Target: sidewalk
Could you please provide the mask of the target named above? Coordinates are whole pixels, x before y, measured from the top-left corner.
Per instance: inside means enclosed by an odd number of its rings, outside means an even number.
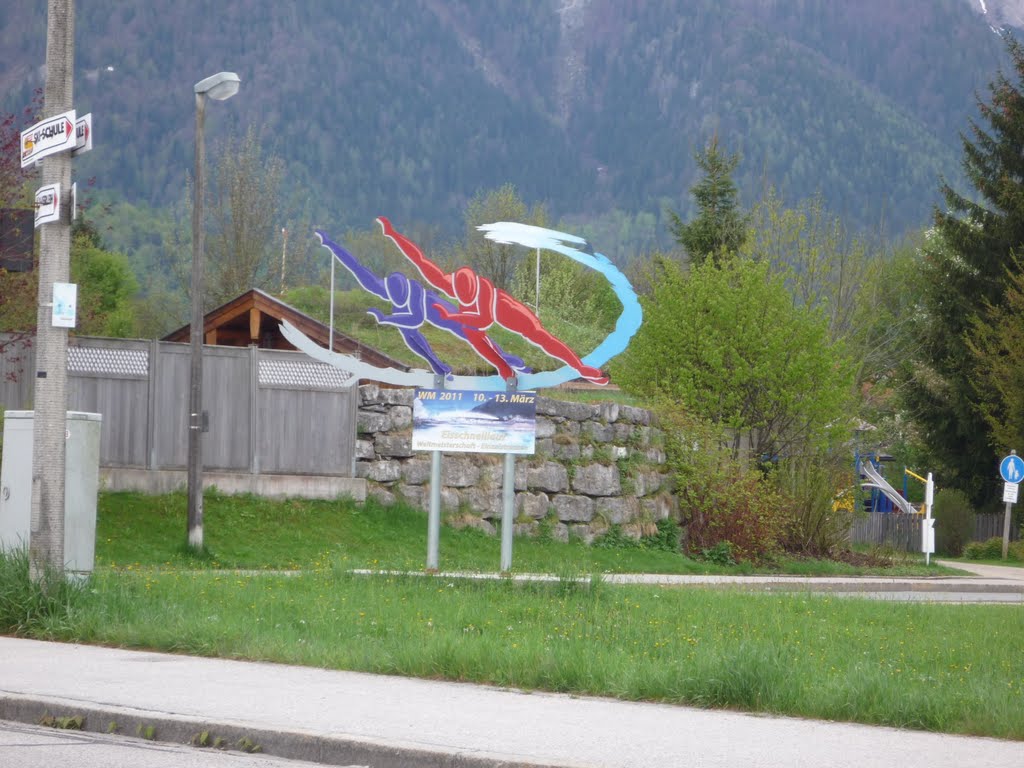
[[[1019,764],[1024,748],[1021,743],[653,704],[521,692],[474,685],[0,638],[0,719],[36,723],[42,715],[85,716],[88,730],[107,731],[112,723],[126,736],[152,725],[156,739],[184,743],[203,730],[232,744],[245,737],[271,755],[336,765],[440,767],[541,766],[637,768],[687,766],[734,768],[738,765],[773,767],[889,768],[893,765],[938,768],[1003,768]]]
[[[1024,568],[956,563],[943,560],[942,565],[967,571],[961,576],[906,577],[854,576],[810,577],[787,575],[745,575],[607,574],[602,574],[600,578],[607,583],[685,587],[690,586],[772,592],[806,592],[843,594],[925,601],[939,599],[951,602],[1007,602],[1024,604]],[[558,581],[561,577],[548,574],[522,573],[505,576],[494,573],[447,571],[433,575],[438,578],[481,579],[509,578],[518,581]],[[422,572],[402,572],[402,576],[428,576]],[[374,571],[354,569],[353,573],[369,575]],[[590,578],[585,576],[578,579],[585,583]]]
[[[204,730],[232,745],[244,737],[270,755],[327,764],[381,768],[468,768],[532,766],[575,768],[725,767],[889,768],[893,765],[938,768],[1001,768],[1022,764],[1022,743],[676,706],[507,690],[492,687],[279,665],[171,655],[0,637],[0,720],[37,723],[45,713],[59,717],[86,716],[86,730],[107,732],[113,723],[118,733],[131,736],[151,726],[157,740],[185,743]],[[791,590],[866,588],[866,580],[877,590],[940,589],[994,589],[1024,596],[1024,569],[977,566],[986,569],[980,578],[892,579],[800,579],[780,577],[608,577],[610,581],[674,584],[694,583]]]

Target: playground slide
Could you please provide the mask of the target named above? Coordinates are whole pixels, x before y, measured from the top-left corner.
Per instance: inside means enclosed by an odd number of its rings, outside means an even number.
[[[868,478],[868,482],[862,483],[862,487],[875,488],[879,490],[887,497],[904,513],[912,513],[916,512],[913,506],[889,484],[875,468],[871,462],[860,460],[859,472]]]

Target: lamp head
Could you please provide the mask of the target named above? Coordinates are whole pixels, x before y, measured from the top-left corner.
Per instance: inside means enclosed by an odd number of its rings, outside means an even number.
[[[196,94],[202,94],[216,100],[226,100],[238,92],[240,84],[240,78],[234,72],[221,72],[195,83],[194,90]]]

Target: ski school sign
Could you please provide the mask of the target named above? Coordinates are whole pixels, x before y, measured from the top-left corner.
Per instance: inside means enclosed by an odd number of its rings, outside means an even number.
[[[24,168],[39,160],[62,151],[74,149],[76,142],[76,111],[73,110],[42,120],[21,133],[21,167]]]

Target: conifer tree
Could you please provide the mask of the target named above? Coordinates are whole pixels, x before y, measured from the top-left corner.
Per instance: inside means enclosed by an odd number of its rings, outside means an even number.
[[[922,250],[923,310],[919,327],[920,352],[904,389],[905,400],[921,428],[927,445],[945,466],[946,482],[967,492],[977,505],[990,500],[995,488],[997,457],[992,431],[984,416],[984,396],[979,388],[970,343],[978,318],[990,307],[1002,307],[1014,254],[1024,254],[1024,47],[1008,33],[1004,38],[1010,58],[1010,77],[1001,70],[989,85],[989,102],[978,98],[980,121],[971,120],[969,133],[962,133],[963,167],[974,192],[963,195],[946,182],[941,186],[947,209],[935,211],[935,227]]]
[[[743,243],[746,236],[747,217],[739,210],[738,192],[731,176],[740,161],[739,154],[727,154],[720,149],[717,135],[712,138],[707,147],[696,154],[695,159],[705,176],[690,189],[698,208],[697,216],[690,223],[684,223],[678,213],[669,210],[669,228],[677,243],[683,247],[693,265],[699,265],[710,257],[716,260],[723,253],[735,253]]]

